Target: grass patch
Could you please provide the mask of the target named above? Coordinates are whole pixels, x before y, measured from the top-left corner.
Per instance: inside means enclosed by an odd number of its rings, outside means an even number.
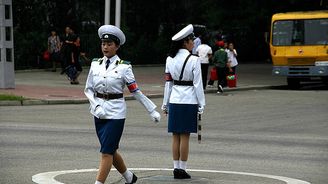
[[[25,99],[25,98],[21,96],[17,96],[9,94],[0,94],[0,101],[21,101]]]

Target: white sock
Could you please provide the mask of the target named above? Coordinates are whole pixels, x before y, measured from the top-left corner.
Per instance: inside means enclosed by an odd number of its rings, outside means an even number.
[[[96,181],[95,184],[104,184],[102,182]]]
[[[175,160],[173,161],[174,167],[174,169],[179,169],[180,167],[179,160]]]
[[[187,165],[187,161],[180,161],[180,169],[186,170]]]
[[[133,173],[131,171],[127,170],[125,170],[127,171],[122,174],[126,181],[126,183],[131,183],[133,178]]]

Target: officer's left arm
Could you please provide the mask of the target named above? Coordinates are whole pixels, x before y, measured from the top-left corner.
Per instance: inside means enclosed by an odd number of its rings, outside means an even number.
[[[193,73],[194,77],[193,79],[193,83],[195,90],[198,101],[198,103],[199,107],[203,109],[205,105],[205,97],[203,87],[201,75],[201,66],[199,61],[196,61],[194,66]]]
[[[126,84],[129,90],[137,101],[139,101],[146,109],[149,113],[151,113],[155,110],[156,106],[151,100],[144,95],[138,87],[137,83],[136,83],[134,75],[132,71],[132,67],[130,64],[129,67],[126,69],[124,77]]]

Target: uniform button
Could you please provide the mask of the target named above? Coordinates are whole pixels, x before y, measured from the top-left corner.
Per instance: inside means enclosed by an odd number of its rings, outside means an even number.
[[[102,85],[105,86],[105,84]]]
[[[106,78],[105,76],[104,78]]]

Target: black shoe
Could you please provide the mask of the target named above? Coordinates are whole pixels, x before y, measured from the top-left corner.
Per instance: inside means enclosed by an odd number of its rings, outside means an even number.
[[[133,173],[133,178],[131,183],[125,183],[127,184],[131,184],[136,183],[137,179],[138,179],[136,175]]]
[[[181,169],[174,169],[173,173],[174,175],[174,179],[190,179],[191,177],[185,170]]]
[[[181,169],[180,170],[180,179],[190,179],[191,177],[185,170]]]
[[[80,83],[77,81],[71,81],[70,84],[74,85],[78,85]]]
[[[180,169],[175,169],[173,170],[174,178],[175,179],[180,179]]]

